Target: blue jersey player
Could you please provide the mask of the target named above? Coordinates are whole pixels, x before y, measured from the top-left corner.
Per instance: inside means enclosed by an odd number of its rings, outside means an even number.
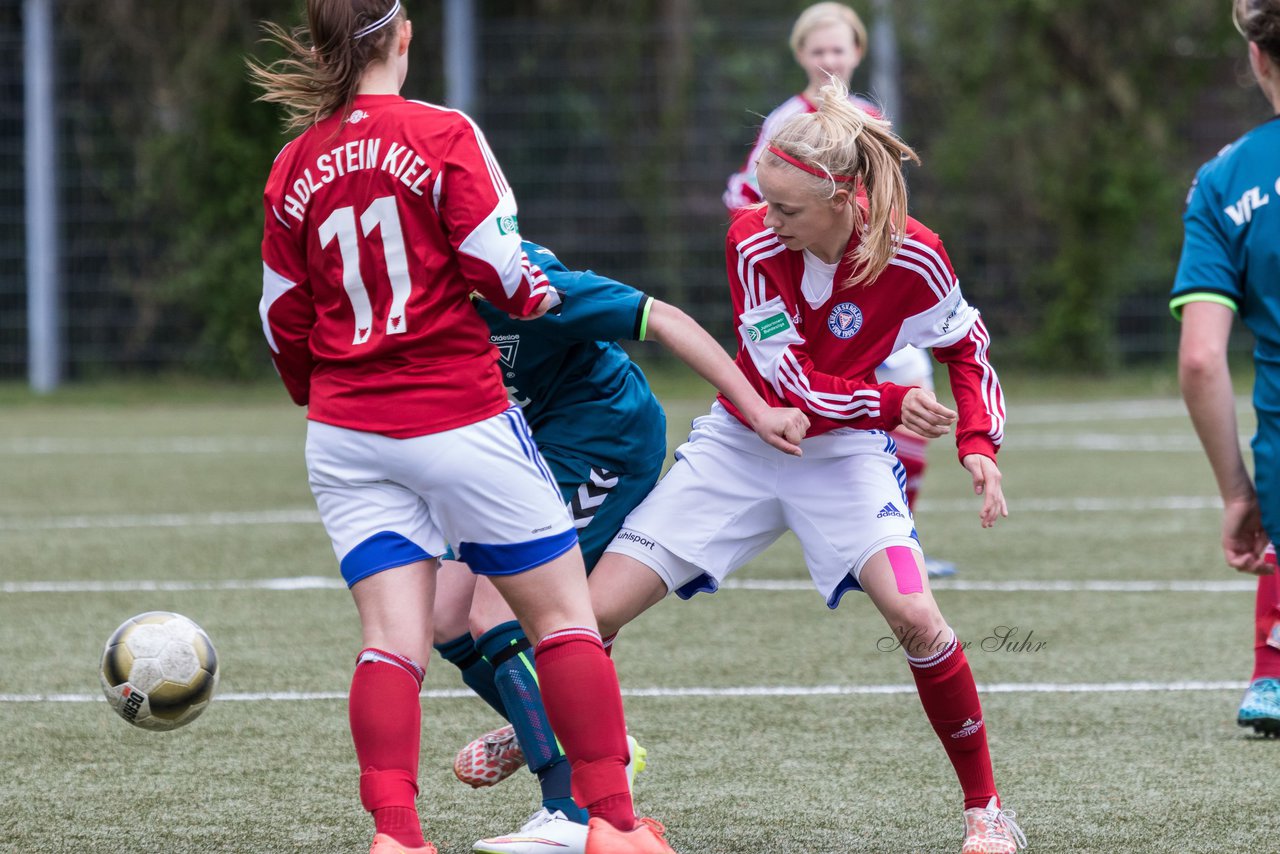
[[[1238,724],[1267,735],[1280,736],[1280,585],[1276,578],[1273,542],[1280,542],[1280,118],[1279,114],[1240,137],[1201,168],[1187,200],[1184,244],[1170,306],[1182,322],[1179,357],[1179,378],[1184,399],[1214,473],[1224,505],[1222,543],[1227,563],[1238,571],[1260,575],[1255,607],[1255,668],[1238,715]],[[1274,113],[1280,114],[1280,0],[1234,0],[1234,19],[1247,41],[1251,68]],[[1227,345],[1234,314],[1238,314],[1256,338],[1254,402],[1258,426],[1253,442],[1256,484],[1247,471],[1239,446],[1233,392],[1227,357]]]
[[[756,393],[717,342],[684,312],[629,286],[591,272],[571,271],[548,249],[526,241],[525,252],[563,299],[560,310],[533,321],[514,319],[483,300],[475,306],[489,326],[511,400],[520,407],[574,521],[588,574],[631,510],[647,495],[659,477],[666,453],[666,417],[641,370],[616,341],[658,340],[734,401],[744,400],[758,434],[775,447],[794,454],[809,421],[798,409],[770,408]],[[459,562],[445,560],[438,577],[435,617],[436,650],[461,669],[464,681],[511,723],[472,742],[460,752],[454,766],[458,778],[476,787],[495,784],[526,762],[542,784],[542,806],[519,832],[477,842],[474,851],[495,854],[582,853],[586,835],[585,818],[570,794],[569,767],[541,708],[529,639],[490,582],[480,581]],[[630,738],[632,774],[642,766],[643,752]]]

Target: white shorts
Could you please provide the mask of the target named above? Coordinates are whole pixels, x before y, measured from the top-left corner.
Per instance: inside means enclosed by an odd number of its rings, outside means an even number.
[[[760,554],[789,528],[799,538],[813,583],[833,609],[845,592],[859,588],[858,577],[868,558],[891,545],[921,550],[904,493],[905,471],[894,455],[894,439],[883,431],[843,429],[802,441],[803,458],[789,456],[769,446],[716,403],[710,414],[695,419],[689,440],[677,449],[675,464],[644,501],[628,517],[607,551],[629,555],[653,569],[683,599],[701,591],[714,591],[728,575]]]
[[[934,390],[933,375],[933,363],[929,351],[907,345],[893,353],[877,368],[875,373],[877,382],[910,386],[915,385],[930,391]]]
[[[514,407],[497,416],[453,430],[404,440],[308,421],[306,460],[311,488],[348,586],[376,572],[441,555],[449,543],[458,544],[459,558],[481,574],[512,574],[536,567],[570,550],[578,542],[571,517],[519,409]]]

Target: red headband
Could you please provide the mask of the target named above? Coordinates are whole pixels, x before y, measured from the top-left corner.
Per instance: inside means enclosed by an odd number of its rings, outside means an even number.
[[[805,163],[783,151],[775,145],[769,145],[766,150],[788,163],[805,172],[818,177],[834,181],[838,183],[851,183],[856,181],[856,176],[837,175],[809,164]]]

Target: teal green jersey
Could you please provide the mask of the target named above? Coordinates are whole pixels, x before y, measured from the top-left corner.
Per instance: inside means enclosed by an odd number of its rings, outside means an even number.
[[[525,241],[524,248],[530,261],[540,267],[564,301],[557,312],[531,321],[515,320],[486,302],[476,302],[477,309],[489,326],[510,399],[521,407],[539,446],[546,454],[565,455],[590,462],[613,472],[632,472],[659,464],[665,455],[665,416],[643,373],[616,341],[644,339],[652,298],[631,287],[588,271],[570,271],[547,249]]]
[[[1197,301],[1215,301],[1236,311],[1257,339],[1256,357],[1261,371],[1264,365],[1280,366],[1280,115],[1246,133],[1201,168],[1189,193],[1184,218],[1184,243],[1170,304],[1177,317],[1185,304]]]
[[[1202,301],[1217,302],[1235,311],[1255,336],[1255,378],[1253,397],[1258,427],[1253,443],[1256,482],[1263,524],[1272,540],[1280,543],[1280,115],[1244,134],[1201,168],[1188,198],[1183,249],[1170,304],[1176,316],[1187,303]]]

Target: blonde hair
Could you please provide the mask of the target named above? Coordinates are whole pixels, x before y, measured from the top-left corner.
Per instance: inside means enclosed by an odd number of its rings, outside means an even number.
[[[907,191],[901,163],[907,160],[920,163],[917,154],[893,133],[889,121],[874,118],[849,101],[847,90],[842,81],[833,77],[820,91],[820,103],[817,112],[796,115],[783,124],[768,143],[803,164],[800,168],[817,196],[831,200],[842,187],[854,195],[862,188],[867,194],[866,216],[854,197],[850,199],[855,215],[855,230],[863,235],[857,246],[845,256],[853,265],[853,272],[841,288],[871,283],[883,272],[905,238]],[[773,152],[766,151],[760,161],[774,167],[793,166]]]
[[[289,30],[270,22],[264,23],[265,41],[279,45],[286,51],[286,57],[265,65],[250,57],[246,61],[251,81],[264,91],[257,100],[280,104],[285,110],[285,129],[291,132],[301,130],[337,112],[344,111],[353,101],[363,73],[369,65],[387,58],[406,16],[402,9],[385,25],[372,28],[395,8],[397,0],[306,0],[308,25]]]
[[[796,20],[791,31],[789,43],[793,53],[798,55],[807,37],[816,30],[834,24],[843,24],[848,26],[852,32],[855,46],[862,55],[866,54],[868,42],[867,30],[861,19],[853,9],[843,4],[835,2],[822,2],[810,6],[803,11]]]
[[[1258,44],[1259,48],[1280,66],[1280,0],[1233,0],[1233,21],[1237,29],[1248,41]]]

